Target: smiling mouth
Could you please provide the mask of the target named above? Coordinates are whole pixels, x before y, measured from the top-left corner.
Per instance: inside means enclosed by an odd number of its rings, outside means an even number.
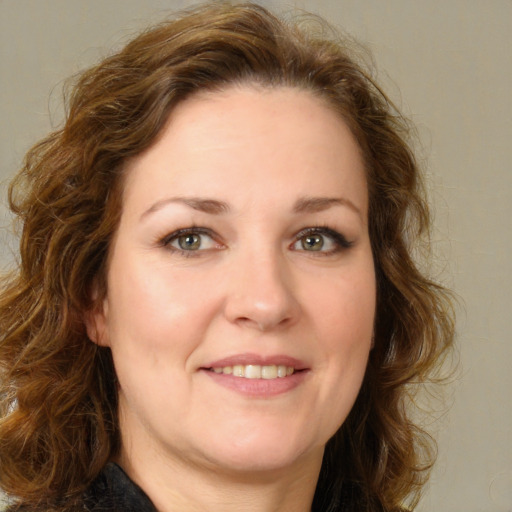
[[[214,367],[206,369],[217,374],[223,374],[248,379],[264,379],[268,380],[288,377],[301,370],[296,370],[293,366],[279,365],[236,365],[232,366]]]

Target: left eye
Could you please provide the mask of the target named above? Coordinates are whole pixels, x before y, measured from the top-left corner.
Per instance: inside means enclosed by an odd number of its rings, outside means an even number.
[[[292,248],[295,250],[311,252],[319,252],[328,254],[337,252],[345,248],[349,248],[352,244],[341,234],[333,230],[327,228],[323,229],[312,228],[301,232],[297,236],[297,240],[293,243]]]
[[[216,244],[212,237],[207,233],[200,231],[184,230],[173,233],[164,239],[164,245],[180,251],[192,252],[194,251],[205,250],[213,248]]]
[[[321,251],[324,246],[326,241],[324,236],[319,234],[312,235],[306,235],[300,239],[301,248],[308,251]]]

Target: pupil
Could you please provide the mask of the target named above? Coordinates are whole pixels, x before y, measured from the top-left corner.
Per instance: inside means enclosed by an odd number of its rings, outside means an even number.
[[[199,249],[200,245],[200,238],[198,235],[192,234],[188,234],[190,235],[184,235],[179,238],[179,242],[180,248],[185,249],[183,250]]]
[[[323,243],[323,238],[319,235],[316,235],[312,236],[308,236],[304,238],[302,244],[304,249],[317,251],[321,249],[322,249],[324,242]]]

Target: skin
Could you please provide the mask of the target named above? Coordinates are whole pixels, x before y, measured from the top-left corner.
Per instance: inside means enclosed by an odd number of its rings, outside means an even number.
[[[368,195],[363,162],[357,143],[341,118],[311,93],[291,88],[265,89],[250,85],[196,95],[178,105],[154,146],[127,164],[122,216],[110,253],[106,299],[86,324],[94,342],[111,347],[119,382],[119,411],[123,444],[119,462],[161,511],[185,510],[309,511],[326,442],[345,420],[358,394],[371,348],[376,292],[374,268],[368,232]],[[273,394],[260,387],[256,394],[225,386],[206,369],[214,361],[241,354],[272,359],[279,354],[302,361],[301,377],[289,390]],[[341,234],[348,243],[342,247],[325,227]],[[202,245],[183,250],[192,239]],[[188,228],[187,236],[176,236],[176,230]],[[197,202],[200,197],[223,204]]]

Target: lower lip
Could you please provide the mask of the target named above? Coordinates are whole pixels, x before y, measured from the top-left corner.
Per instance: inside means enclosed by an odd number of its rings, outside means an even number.
[[[271,379],[249,379],[241,377],[236,377],[232,375],[216,373],[205,369],[201,370],[220,385],[244,395],[251,397],[264,398],[280,395],[291,391],[301,384],[306,377],[308,370],[303,370],[286,377]]]

